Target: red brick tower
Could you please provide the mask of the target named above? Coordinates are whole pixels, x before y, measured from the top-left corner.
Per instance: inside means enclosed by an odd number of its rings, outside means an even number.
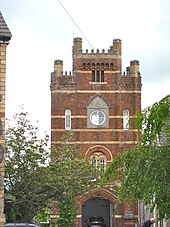
[[[63,61],[57,59],[54,63],[54,71],[51,75],[51,142],[52,146],[60,143],[62,135],[65,130],[72,130],[74,133],[74,141],[69,142],[79,144],[79,151],[90,159],[104,171],[117,154],[125,151],[133,146],[134,142],[139,141],[139,134],[129,119],[132,119],[135,113],[141,111],[141,77],[139,71],[139,61],[135,60],[130,62],[130,66],[126,68],[126,72],[122,73],[121,44],[121,39],[114,39],[112,45],[108,51],[102,50],[102,52],[91,50],[91,52],[86,51],[82,51],[82,38],[74,38],[74,42],[72,51],[73,55],[73,72],[63,74]],[[89,216],[102,216],[106,219],[107,226],[134,226],[137,216],[137,208],[134,206],[129,206],[125,204],[119,204],[111,186],[92,194],[88,194],[86,198],[82,198],[79,202],[79,208],[77,218],[80,227],[86,226],[85,222]]]

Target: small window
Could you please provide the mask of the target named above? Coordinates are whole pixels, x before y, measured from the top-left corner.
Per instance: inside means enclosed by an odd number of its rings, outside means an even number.
[[[102,152],[98,151],[100,152],[95,152],[90,158],[93,169],[92,176],[94,178],[96,178],[96,171],[98,171],[102,174],[100,174],[101,177],[106,170],[107,159],[105,155]]]
[[[83,63],[83,69],[86,69],[86,63]]]
[[[113,69],[113,63],[110,64],[111,69]]]
[[[68,109],[66,109],[65,114],[65,130],[70,130],[71,128],[71,111]]]
[[[91,160],[91,163],[94,169],[97,169],[97,160],[95,155],[94,155]]]
[[[128,109],[125,109],[123,112],[123,129],[125,130],[129,130],[129,113]]]
[[[101,74],[101,82],[104,82],[104,71],[102,69]]]
[[[95,71],[96,70],[92,70],[92,82],[104,82],[104,70],[100,70],[102,71],[99,70]]]
[[[95,71],[93,69],[92,74],[92,82],[95,82]]]
[[[96,176],[97,166],[97,159],[95,155],[93,155],[92,159],[91,157],[92,171],[92,179],[95,180],[96,180]]]
[[[96,77],[97,82],[100,82],[100,71],[97,70],[97,79]]]
[[[100,161],[100,169],[101,173],[104,173],[106,170],[106,159],[104,158],[102,158],[98,161]]]

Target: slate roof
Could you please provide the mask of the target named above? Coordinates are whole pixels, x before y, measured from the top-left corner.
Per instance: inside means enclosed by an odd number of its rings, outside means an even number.
[[[3,17],[1,11],[0,14],[0,41],[4,41],[2,42],[9,41],[11,39],[12,35]]]

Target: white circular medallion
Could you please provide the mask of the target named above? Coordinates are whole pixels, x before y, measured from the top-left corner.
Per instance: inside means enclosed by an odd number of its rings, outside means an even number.
[[[103,111],[99,110],[97,110],[93,111],[90,115],[90,120],[92,124],[96,125],[100,125],[104,123],[106,118],[106,117]]]

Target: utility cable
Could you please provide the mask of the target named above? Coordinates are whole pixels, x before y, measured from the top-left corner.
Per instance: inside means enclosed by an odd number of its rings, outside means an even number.
[[[58,1],[67,14],[75,25],[84,37],[89,44],[92,48],[93,49],[94,49],[92,45],[89,41],[85,35],[81,30],[80,28],[72,17],[69,13],[61,2],[60,0],[58,0]]]
[[[81,30],[79,26],[77,24],[73,18],[69,13],[62,3],[61,2],[60,0],[58,0],[58,1],[67,14],[78,29],[84,37],[91,47],[93,49],[94,49],[92,45],[89,41],[85,35]],[[98,59],[98,54],[96,54],[97,58],[96,58],[98,61],[99,57]],[[89,59],[89,62],[93,63],[91,59]],[[111,70],[109,71],[113,72],[115,71]]]

